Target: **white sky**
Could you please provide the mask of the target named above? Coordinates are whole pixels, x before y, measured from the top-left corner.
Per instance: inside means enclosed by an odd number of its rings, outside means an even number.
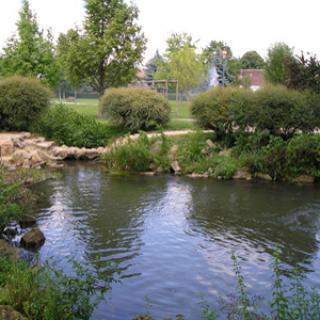
[[[140,23],[148,40],[148,48],[144,58],[151,58],[158,47],[162,52],[165,48],[165,41],[172,32],[187,32],[193,35],[194,39],[199,39],[199,47],[204,47],[212,40],[225,40],[231,47],[236,57],[249,50],[256,50],[265,57],[268,46],[274,42],[283,41],[294,48],[298,54],[301,50],[317,53],[320,57],[319,24],[320,0],[199,0],[195,1],[187,0],[132,0],[140,8]],[[32,8],[37,14],[40,25],[45,28],[51,28],[55,36],[76,25],[80,26],[84,15],[83,0],[30,0]],[[21,0],[0,0],[0,48],[15,30],[15,24],[21,4]]]

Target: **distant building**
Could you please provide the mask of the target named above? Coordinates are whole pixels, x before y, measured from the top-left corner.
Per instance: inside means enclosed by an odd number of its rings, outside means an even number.
[[[265,81],[264,70],[262,69],[241,69],[240,72],[239,76],[239,80],[240,80],[244,82],[248,81],[249,84],[251,89],[255,91],[256,90],[265,85]]]

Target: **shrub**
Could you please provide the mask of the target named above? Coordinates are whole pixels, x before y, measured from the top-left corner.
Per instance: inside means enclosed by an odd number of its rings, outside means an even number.
[[[99,122],[93,117],[83,115],[73,110],[66,106],[58,105],[51,108],[41,116],[32,128],[33,131],[55,141],[60,144],[71,146],[93,148],[107,145],[106,144],[107,140],[111,135],[110,128],[106,125]]]
[[[75,275],[71,277],[67,275],[60,269],[54,268],[47,263],[43,266],[37,266],[35,271],[24,261],[10,261],[6,258],[0,257],[0,304],[11,305],[29,319],[38,320],[58,320],[63,319],[68,320],[89,319],[94,309],[103,297],[103,294],[107,291],[112,280],[110,276],[102,279],[73,261],[73,270]],[[104,286],[100,285],[102,280]]]
[[[0,128],[8,130],[28,130],[29,126],[36,121],[40,114],[49,106],[51,94],[49,90],[38,81],[34,79],[19,77],[13,77],[0,81]]]
[[[267,130],[274,135],[281,135],[286,138],[290,137],[299,129],[303,131],[310,129],[310,116],[308,109],[307,100],[305,94],[297,91],[291,90],[281,86],[267,86],[256,91],[255,96],[255,102],[253,106],[252,116],[253,120],[253,126],[258,130]]]
[[[273,181],[283,180],[287,174],[287,161],[286,148],[287,144],[281,137],[271,136],[269,143],[265,146],[254,152],[249,153],[245,153],[240,157],[242,161],[244,166],[248,167],[251,173],[261,173],[270,175]]]
[[[250,105],[252,98],[252,92],[248,90],[231,87],[223,88],[217,87],[200,94],[193,99],[191,105],[191,110],[192,114],[196,119],[201,127],[215,130],[218,138],[223,136],[227,133],[232,132],[234,125],[237,125],[236,121],[241,121],[241,125],[243,125],[245,121],[241,119],[246,114],[247,106]]]
[[[213,161],[216,165],[213,173],[214,177],[221,178],[225,180],[228,180],[232,178],[236,172],[239,166],[238,166],[237,162],[234,158],[223,156],[216,156]]]
[[[117,89],[108,89],[101,102],[102,108],[102,115],[110,119],[114,125],[130,129],[131,131],[146,130],[152,129],[167,124],[169,120],[170,109],[168,101],[165,98],[153,91],[148,89],[134,88],[121,88]]]
[[[317,135],[297,135],[288,143],[287,152],[287,156],[288,168],[290,175],[294,176],[305,175],[311,175],[316,177],[320,177],[320,137]]]
[[[118,146],[114,148],[109,152],[102,157],[106,161],[107,167],[110,171],[125,172],[142,172],[148,170],[152,161],[152,156],[150,150],[150,143],[146,135],[141,134],[136,142],[129,138],[128,142]]]

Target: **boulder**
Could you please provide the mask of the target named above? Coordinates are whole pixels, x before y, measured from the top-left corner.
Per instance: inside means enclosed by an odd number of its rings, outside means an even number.
[[[315,177],[306,175],[302,175],[298,177],[293,180],[293,182],[300,184],[313,184],[315,181]]]
[[[198,173],[194,173],[187,175],[188,177],[193,178],[208,178],[209,176],[209,174],[207,173],[200,174]]]
[[[176,160],[171,163],[171,167],[172,171],[176,174],[180,174],[181,172],[181,168],[177,160]]]
[[[256,176],[257,179],[268,181],[272,181],[272,177],[270,175],[261,173],[258,173]]]
[[[36,225],[36,218],[34,216],[28,215],[24,215],[23,217],[19,219],[19,223],[22,228],[27,228],[32,227]]]
[[[225,149],[219,152],[219,156],[230,157],[231,155],[232,150],[230,149]]]
[[[10,245],[7,241],[0,239],[0,256],[5,256],[11,259],[15,260],[19,259],[20,255],[20,250],[17,248]]]
[[[12,140],[7,140],[0,144],[1,152],[1,157],[5,157],[10,156],[14,153],[15,147],[14,149],[14,144]]]
[[[178,145],[174,145],[170,148],[169,155],[169,159],[172,160],[172,161],[177,159],[179,147]]]
[[[0,305],[0,320],[26,320],[26,318],[21,314],[15,310],[14,311],[13,307],[4,305]]]
[[[21,244],[24,248],[29,249],[35,250],[40,248],[44,243],[45,241],[45,237],[44,235],[39,228],[33,228],[24,235],[21,239]]]
[[[233,177],[233,179],[242,180],[252,180],[252,176],[248,171],[244,170],[238,170]]]

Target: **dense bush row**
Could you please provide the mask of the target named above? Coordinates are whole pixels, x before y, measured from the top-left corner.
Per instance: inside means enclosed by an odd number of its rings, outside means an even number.
[[[102,115],[112,122],[114,125],[126,128],[132,131],[147,130],[163,126],[168,123],[169,119],[170,109],[168,101],[165,98],[153,91],[148,89],[134,88],[121,88],[117,89],[108,89],[101,102]]]
[[[260,131],[266,130],[269,134],[282,136],[287,139],[292,136],[299,130],[303,132],[311,132],[316,128],[320,127],[320,99],[317,95],[290,90],[284,87],[278,86],[267,86],[254,92],[247,89],[235,88],[231,87],[227,88],[215,88],[199,95],[193,99],[191,109],[194,116],[202,127],[216,130],[218,135],[223,135],[241,129],[250,129],[254,128]]]
[[[1,130],[27,130],[32,123],[39,117],[39,115],[49,107],[51,92],[42,84],[38,80],[20,77],[12,77],[0,81],[0,126]]]
[[[39,119],[34,124],[31,129],[35,132],[49,139],[55,140],[58,144],[64,144],[70,146],[93,148],[96,147],[105,146],[109,138],[117,133],[115,129],[97,121],[95,118],[81,114],[64,105],[58,105],[50,108],[47,112],[43,113]]]

